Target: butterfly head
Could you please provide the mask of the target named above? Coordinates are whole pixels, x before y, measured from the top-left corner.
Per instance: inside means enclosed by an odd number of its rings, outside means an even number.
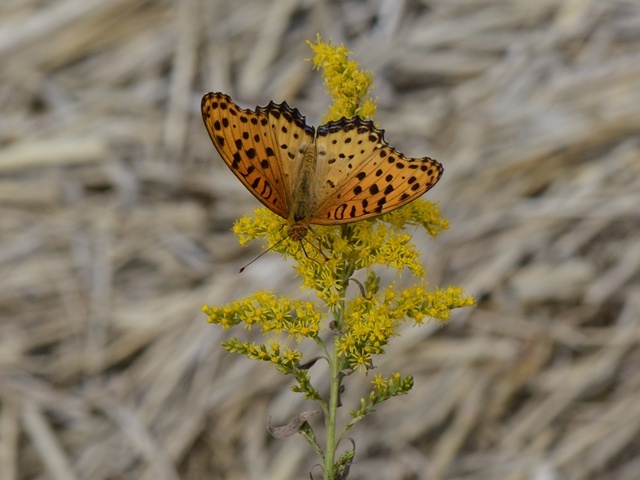
[[[288,229],[288,237],[294,240],[301,240],[305,238],[309,230],[309,227],[303,225],[297,224],[292,224]]]

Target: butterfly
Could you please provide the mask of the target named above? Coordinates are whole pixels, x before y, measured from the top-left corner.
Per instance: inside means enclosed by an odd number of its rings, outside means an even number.
[[[315,129],[305,123],[305,117],[285,102],[278,104],[272,101],[266,106],[243,110],[224,93],[207,93],[201,103],[203,119],[213,144],[229,168],[252,194],[274,213],[287,220],[289,237],[296,240],[305,237],[311,225],[339,225],[382,215],[415,200],[435,185],[443,173],[442,165],[429,157],[408,158],[389,145],[384,138],[384,130],[377,129],[371,121],[365,121],[356,116],[329,122]]]

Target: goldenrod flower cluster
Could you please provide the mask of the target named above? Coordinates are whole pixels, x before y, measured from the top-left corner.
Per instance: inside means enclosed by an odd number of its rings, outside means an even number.
[[[315,53],[313,60],[314,68],[321,69],[327,92],[332,97],[332,104],[327,114],[323,118],[325,122],[338,120],[342,117],[350,118],[357,116],[363,119],[370,119],[376,114],[376,106],[373,99],[367,98],[369,90],[373,88],[373,73],[368,71],[359,69],[357,62],[348,59],[348,54],[353,53],[343,45],[335,46],[330,40],[326,43],[322,41],[319,34],[315,44],[306,41]]]
[[[322,315],[311,302],[299,301],[294,301],[286,297],[278,297],[272,293],[259,291],[247,298],[233,302],[222,307],[210,307],[206,305],[202,307],[203,312],[207,314],[209,322],[221,325],[224,329],[242,323],[249,329],[254,325],[260,326],[264,335],[272,332],[278,335],[285,333],[289,338],[294,337],[298,343],[304,338],[313,338],[317,336],[320,330]]]
[[[427,201],[419,200],[376,219],[362,221],[347,226],[319,227],[303,241],[290,240],[282,226],[282,219],[264,208],[256,210],[253,218],[243,216],[233,228],[243,243],[256,238],[266,239],[274,250],[297,261],[295,268],[302,280],[303,288],[315,291],[317,296],[326,306],[326,312],[310,302],[296,302],[264,292],[259,292],[246,299],[221,308],[204,307],[211,321],[226,327],[243,322],[247,326],[258,324],[265,333],[285,334],[299,342],[303,337],[314,338],[323,330],[322,322],[327,312],[340,313],[342,318],[341,333],[335,339],[339,351],[351,368],[368,368],[372,361],[372,355],[384,354],[384,348],[403,323],[410,320],[419,325],[431,318],[443,321],[448,320],[452,309],[474,305],[473,298],[465,296],[460,288],[450,287],[443,289],[428,290],[424,279],[411,287],[400,289],[393,283],[380,292],[375,267],[382,266],[402,272],[406,269],[414,276],[422,278],[426,273],[419,259],[420,254],[406,229],[409,225],[424,227],[433,237],[449,225],[439,215],[437,206]],[[360,293],[353,287],[356,294],[347,302],[346,283],[360,270],[367,271],[367,279]],[[265,359],[266,353],[252,350],[241,351],[252,358]]]

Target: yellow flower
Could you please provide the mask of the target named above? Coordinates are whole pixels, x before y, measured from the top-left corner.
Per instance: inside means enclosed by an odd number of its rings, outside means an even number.
[[[353,53],[342,45],[336,47],[330,39],[328,43],[323,42],[319,34],[315,44],[307,42],[314,52],[313,64],[315,69],[321,69],[327,92],[332,97],[332,104],[327,114],[323,119],[327,122],[338,120],[342,117],[351,118],[358,115],[363,119],[370,119],[375,115],[376,107],[373,100],[365,98],[373,87],[373,73],[365,70],[359,70],[357,62],[348,59],[348,54]]]

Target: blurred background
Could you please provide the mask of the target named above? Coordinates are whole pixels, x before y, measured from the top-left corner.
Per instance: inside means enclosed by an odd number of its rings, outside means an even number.
[[[379,373],[413,374],[416,388],[407,396],[390,400],[350,433],[358,448],[349,479],[640,479],[640,4],[634,0],[273,0],[3,0],[0,6],[0,460],[3,479],[188,479],[306,479],[317,459],[301,436],[276,441],[265,431],[268,421],[280,426],[313,405],[287,389],[292,383],[269,367],[226,353],[218,344],[231,334],[250,340],[255,332],[225,332],[206,323],[201,304],[220,305],[262,288],[301,296],[293,270],[276,255],[265,256],[240,275],[236,270],[262,251],[259,241],[241,249],[229,229],[235,219],[260,205],[219,159],[203,125],[198,105],[204,92],[223,91],[247,108],[287,100],[317,126],[329,105],[320,76],[307,61],[317,33],[349,47],[362,67],[374,71],[379,110],[375,118],[391,144],[407,155],[436,157],[445,167],[444,177],[424,198],[437,201],[452,225],[436,241],[417,235],[432,286],[459,285],[478,300],[478,308],[461,310],[445,327],[408,328],[376,362]],[[362,374],[350,376],[341,414],[346,418],[373,378]],[[327,383],[319,363],[311,373],[321,386]]]

